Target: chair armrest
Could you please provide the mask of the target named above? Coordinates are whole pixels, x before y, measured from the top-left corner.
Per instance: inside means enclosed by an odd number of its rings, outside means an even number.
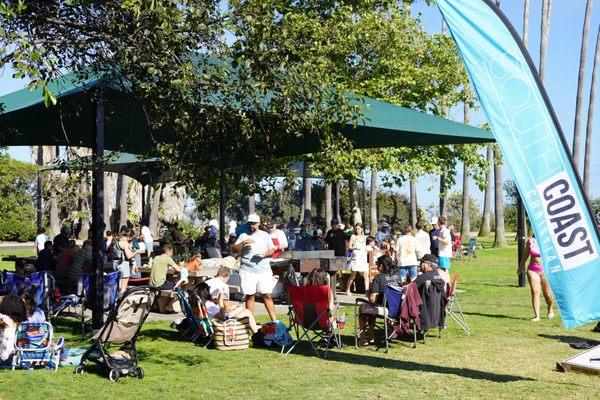
[[[62,349],[64,345],[64,337],[59,337],[54,346],[54,348],[55,350]]]

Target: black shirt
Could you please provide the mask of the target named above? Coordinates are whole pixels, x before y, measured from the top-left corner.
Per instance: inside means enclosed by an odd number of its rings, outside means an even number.
[[[386,286],[390,285],[395,286],[401,287],[399,280],[400,279],[399,275],[395,274],[383,273],[378,273],[371,284],[370,291],[371,294],[377,294],[376,301],[375,303],[379,305],[383,305],[383,300]]]
[[[438,229],[432,229],[429,233],[431,244],[430,246],[431,254],[438,256],[439,247],[439,243],[438,240],[434,240],[434,237],[439,237],[441,233],[442,232]]]
[[[346,244],[347,238],[344,232],[340,229],[331,229],[326,233],[325,241],[328,245],[328,250],[334,250],[335,256],[346,256],[346,250],[347,252]]]
[[[60,233],[54,237],[53,243],[53,247],[55,255],[59,255],[61,253],[62,249],[68,248],[69,246],[69,236],[62,233]]]

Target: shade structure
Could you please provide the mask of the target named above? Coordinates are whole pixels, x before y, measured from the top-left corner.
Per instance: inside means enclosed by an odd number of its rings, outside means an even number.
[[[148,185],[172,182],[175,178],[174,174],[169,171],[165,171],[162,163],[160,159],[155,157],[145,158],[132,154],[107,151],[105,154],[105,160],[103,170],[106,172],[112,172],[126,175],[136,180],[143,185]],[[82,157],[82,159],[75,161],[67,161],[46,166],[41,170],[51,170],[92,169],[91,157]]]
[[[50,89],[57,97],[57,106],[45,107],[41,89],[31,91],[24,89],[0,97],[0,103],[4,108],[0,113],[0,146],[61,145],[92,147],[92,122],[95,116],[94,105],[90,99],[89,91],[98,87],[101,82],[95,78],[80,79],[73,73],[51,82]],[[356,125],[348,123],[340,128],[344,135],[353,141],[355,148],[366,148],[494,142],[491,132],[451,121],[439,117],[365,97],[361,107],[365,118]],[[178,139],[176,133],[166,128],[155,130],[150,128],[142,105],[138,103],[125,91],[104,82],[105,130],[105,149],[135,154],[151,154],[156,148],[156,143],[173,143]],[[304,154],[320,150],[316,137],[306,135],[291,139],[278,145],[278,152],[281,156]]]

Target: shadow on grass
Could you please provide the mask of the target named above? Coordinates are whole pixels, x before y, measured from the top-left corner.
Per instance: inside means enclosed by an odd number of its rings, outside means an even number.
[[[554,335],[542,334],[538,334],[538,337],[559,341],[559,342],[569,344],[577,342],[587,341],[591,341],[591,339],[587,338],[580,337],[568,335]]]
[[[171,329],[158,328],[156,329],[146,329],[141,331],[138,336],[138,340],[145,339],[152,341],[154,341],[158,339],[162,339],[172,341],[181,342],[185,342],[185,340],[179,332]]]
[[[474,316],[478,316],[490,318],[512,319],[517,320],[525,320],[527,319],[523,318],[512,316],[501,314],[493,314],[474,312],[462,312],[466,315]]]

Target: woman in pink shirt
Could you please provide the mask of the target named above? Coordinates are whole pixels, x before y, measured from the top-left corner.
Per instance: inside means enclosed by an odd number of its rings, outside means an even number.
[[[519,272],[523,272],[525,269],[525,264],[528,258],[531,260],[527,268],[527,275],[531,290],[532,299],[532,303],[534,311],[534,317],[531,321],[536,322],[540,320],[540,292],[543,293],[547,306],[548,314],[547,313],[548,318],[554,318],[553,305],[553,296],[547,279],[545,275],[541,256],[535,237],[532,236],[527,242],[526,249],[521,260],[519,268]]]

